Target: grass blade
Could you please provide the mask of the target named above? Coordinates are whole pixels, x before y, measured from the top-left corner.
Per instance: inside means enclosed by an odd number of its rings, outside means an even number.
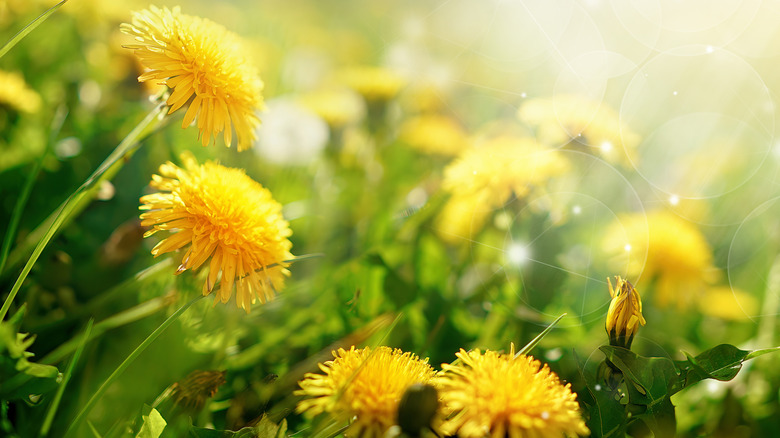
[[[66,371],[66,372],[49,407],[39,434],[39,436],[43,437],[47,436],[65,389],[74,369],[75,365],[78,361],[83,350],[90,336],[93,324],[93,319],[90,319],[85,330],[81,340]]]
[[[15,297],[24,281],[50,240],[77,207],[88,201],[89,190],[106,175],[112,175],[118,171],[122,164],[121,158],[128,154],[132,154],[140,144],[137,140],[141,137],[147,127],[162,114],[166,105],[162,103],[156,106],[123,140],[83,184],[70,195],[57,211],[54,220],[38,243],[13,286],[0,311],[0,321],[4,319]]]
[[[15,35],[0,49],[0,58],[1,58],[26,36],[30,33],[47,19],[68,0],[63,0],[58,3],[47,10],[31,22]]]
[[[563,313],[557,318],[544,330],[526,345],[516,353],[514,357],[515,359],[522,355],[525,355],[539,343],[554,327],[567,313]]]
[[[67,115],[67,111],[63,107],[59,107],[52,122],[51,134],[46,148],[37,161],[33,169],[28,175],[23,188],[18,198],[12,214],[11,219],[4,238],[0,252],[0,274],[2,274],[9,254],[11,245],[14,239],[21,217],[23,211],[33,187],[35,181],[43,165],[44,161],[51,150],[54,142],[59,133]]]

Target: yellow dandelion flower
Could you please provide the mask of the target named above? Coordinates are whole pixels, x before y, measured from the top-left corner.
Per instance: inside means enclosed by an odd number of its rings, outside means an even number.
[[[555,146],[567,145],[580,147],[592,154],[601,156],[610,162],[628,166],[636,160],[635,153],[640,140],[639,135],[621,122],[618,114],[605,103],[589,100],[580,96],[562,95],[554,98],[546,98],[530,99],[521,106],[518,112],[519,119],[535,128],[537,137],[540,141]]]
[[[452,195],[440,214],[437,227],[442,238],[451,242],[469,238],[474,232],[479,231],[491,212],[507,203],[513,197],[522,198],[526,196],[534,189],[542,186],[550,178],[564,173],[568,168],[568,164],[559,152],[544,147],[535,141],[525,138],[503,136],[492,140],[483,147],[465,150],[459,157],[445,169],[442,188]]]
[[[173,9],[151,7],[147,10],[133,13],[132,24],[123,24],[121,28],[123,32],[135,37],[139,44],[125,46],[133,50],[148,71],[137,78],[141,82],[153,80],[165,85],[173,90],[167,101],[170,114],[190,102],[182,123],[184,129],[198,117],[199,136],[204,146],[223,131],[225,144],[229,147],[232,141],[232,128],[237,132],[239,150],[249,149],[256,137],[254,130],[261,123],[255,112],[262,107],[262,83],[255,70],[246,62],[247,54],[243,49],[238,36],[210,20],[182,14],[177,6]]]
[[[300,103],[326,121],[330,127],[337,128],[356,123],[362,119],[366,113],[365,103],[358,94],[349,89],[344,89],[337,88],[333,89],[325,89],[313,92],[303,95],[300,99]]]
[[[352,421],[344,436],[366,438],[383,437],[388,429],[396,424],[396,419],[399,403],[407,389],[414,384],[430,382],[436,374],[426,360],[420,360],[416,355],[382,346],[374,350],[369,348],[357,349],[353,346],[348,350],[341,349],[333,352],[334,359],[319,365],[324,374],[307,373],[299,384],[301,388],[296,394],[308,396],[298,404],[297,411],[313,416],[326,411],[341,421]]]
[[[629,349],[634,336],[638,330],[640,324],[645,325],[646,321],[642,314],[642,302],[639,293],[630,282],[623,280],[620,276],[616,276],[616,286],[614,290],[610,281],[607,277],[610,294],[612,298],[607,315],[605,327],[610,339],[610,344],[614,346],[619,346]]]
[[[468,146],[464,129],[453,119],[445,116],[433,114],[426,114],[409,119],[401,125],[399,139],[413,148],[425,153],[449,156],[457,155]]]
[[[387,101],[395,97],[407,82],[399,75],[391,70],[379,67],[365,66],[348,68],[339,73],[339,77],[343,83],[360,94],[369,102],[378,102]]]
[[[142,225],[153,227],[144,236],[150,236],[159,231],[179,230],[157,244],[151,251],[156,256],[189,246],[176,273],[180,273],[188,269],[197,269],[210,258],[209,273],[203,287],[203,294],[208,295],[216,283],[218,274],[222,273],[221,286],[214,299],[227,303],[237,283],[236,305],[248,311],[257,298],[262,304],[273,298],[275,290],[279,290],[289,272],[286,268],[293,256],[290,251],[292,245],[288,238],[292,233],[281,213],[281,206],[264,187],[247,176],[243,170],[225,167],[210,161],[200,166],[190,153],[181,157],[185,168],[178,167],[169,161],[158,168],[160,175],[154,175],[150,185],[161,192],[142,196],[140,210],[149,210],[141,215]]]
[[[639,213],[620,216],[607,230],[604,244],[607,254],[617,254],[614,260],[614,269],[626,270],[628,277],[642,277],[646,283],[651,280],[656,280],[653,288],[654,300],[659,307],[666,307],[674,303],[679,310],[686,309],[695,302],[716,279],[717,272],[712,263],[712,251],[704,236],[696,226],[674,214],[666,211],[657,211],[646,214]]]
[[[467,352],[462,349],[456,355],[461,361],[456,364],[442,364],[442,371],[435,380],[447,419],[442,426],[443,432],[466,438],[542,437],[557,438],[564,436],[588,435],[589,431],[581,417],[576,393],[572,392],[570,384],[563,385],[556,374],[531,356],[515,356],[513,347],[508,355],[486,350],[484,354],[477,350]]]
[[[706,290],[706,294],[699,296],[698,305],[700,311],[704,314],[727,320],[738,321],[745,321],[756,315],[760,308],[760,305],[756,297],[745,291],[725,286],[721,286]]]
[[[37,92],[29,88],[21,74],[14,72],[8,72],[0,70],[0,105],[6,106],[16,111],[28,113],[33,113],[37,112],[41,105],[41,98]]]

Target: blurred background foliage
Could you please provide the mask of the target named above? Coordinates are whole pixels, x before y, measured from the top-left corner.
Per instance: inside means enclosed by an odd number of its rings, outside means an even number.
[[[195,370],[225,370],[224,383],[198,412],[163,411],[170,437],[192,425],[234,430],[257,423],[264,414],[306,436],[312,422],[293,413],[297,383],[335,348],[383,343],[427,357],[434,366],[452,361],[458,348],[506,349],[511,341],[523,346],[562,312],[568,315],[532,352],[579,391],[583,388],[577,362],[600,362],[608,304],[607,275],[626,275],[643,295],[647,322],[633,343],[636,353],[681,359],[723,342],[751,349],[777,346],[778,284],[778,150],[776,138],[780,9],[772,2],[753,0],[730,3],[657,1],[644,4],[597,1],[517,2],[492,1],[239,1],[182,3],[183,13],[210,18],[244,37],[265,84],[266,109],[255,149],[238,154],[234,148],[198,146],[195,129],[179,129],[181,113],[145,141],[143,146],[50,243],[22,288],[10,313],[27,303],[19,331],[35,335],[32,361],[65,369],[90,318],[96,321],[49,434],[59,437],[99,384],[164,318],[199,292],[203,273],[173,276],[175,261],[150,256],[153,239],[142,240],[137,204],[157,166],[185,151],[245,170],[279,199],[291,226],[294,255],[321,255],[293,264],[288,284],[276,300],[245,314],[232,304],[213,306],[208,298],[196,304],[128,368],[87,418],[101,435],[132,421],[169,388]],[[40,236],[41,224],[89,175],[152,107],[149,96],[159,91],[135,80],[141,71],[118,27],[147,3],[71,0],[0,60],[0,92],[0,229],[6,230],[28,175],[42,161],[0,280],[0,291],[8,291]],[[774,436],[780,433],[780,368],[770,354],[751,362],[734,381],[704,383],[675,395],[680,436]],[[9,436],[36,436],[50,393],[4,403],[0,430]],[[6,0],[0,3],[0,39],[7,40],[55,2]]]

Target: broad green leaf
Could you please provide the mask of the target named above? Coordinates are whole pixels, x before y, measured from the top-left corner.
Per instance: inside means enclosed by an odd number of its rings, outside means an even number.
[[[751,351],[741,350],[731,344],[721,344],[694,357],[685,352],[687,360],[675,362],[681,373],[681,379],[670,395],[690,386],[702,380],[710,378],[722,381],[727,381],[733,379],[741,369],[743,362],[773,352],[780,351],[780,348],[775,348]]]
[[[167,423],[157,410],[147,405],[144,405],[144,414],[142,414],[142,420],[143,422],[136,438],[159,438],[165,428]]]
[[[591,432],[591,438],[607,437],[618,438],[625,438],[627,421],[625,405],[621,404],[613,391],[606,387],[604,383],[599,381],[596,373],[586,367],[575,353],[575,358],[578,363],[581,377],[585,382],[587,391],[578,390],[579,400],[587,405],[589,415],[586,421],[587,426]]]
[[[676,433],[676,423],[675,408],[669,397],[665,397],[659,402],[649,406],[647,410],[643,414],[635,416],[633,421],[629,428],[629,433],[638,426],[632,423],[641,421],[652,432],[655,437],[673,437]]]
[[[623,374],[628,384],[629,396],[630,403],[640,405],[650,405],[662,402],[670,393],[670,389],[678,383],[679,377],[673,361],[664,357],[642,357],[622,347],[602,346],[599,348],[606,356]]]

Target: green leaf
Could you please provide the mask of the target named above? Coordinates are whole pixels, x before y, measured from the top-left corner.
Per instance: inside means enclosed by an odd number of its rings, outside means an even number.
[[[627,382],[627,388],[629,392],[629,403],[648,406],[661,402],[670,395],[670,389],[677,385],[680,377],[673,361],[664,357],[642,357],[622,347],[603,346],[599,348],[606,356],[622,373]]]
[[[159,438],[165,428],[167,423],[157,410],[147,405],[144,405],[144,414],[142,414],[142,420],[143,422],[136,438]]]
[[[626,436],[627,417],[625,411],[625,406],[621,404],[614,391],[610,390],[604,383],[599,381],[597,375],[591,370],[586,368],[575,353],[575,357],[582,378],[585,382],[587,391],[578,391],[580,401],[587,405],[589,414],[586,424],[591,432],[591,438],[607,437],[622,438]]]
[[[672,437],[676,435],[676,423],[675,408],[669,397],[665,397],[661,401],[650,406],[643,414],[637,415],[629,426],[629,433],[633,436],[643,436],[634,432],[639,427],[638,422],[642,422],[647,429],[656,437]]]
[[[727,381],[733,379],[741,369],[743,362],[770,353],[780,351],[780,347],[753,351],[741,350],[731,344],[721,344],[694,357],[685,352],[687,360],[675,362],[680,371],[681,377],[679,384],[674,389],[673,394],[702,380],[709,378],[722,381]]]

